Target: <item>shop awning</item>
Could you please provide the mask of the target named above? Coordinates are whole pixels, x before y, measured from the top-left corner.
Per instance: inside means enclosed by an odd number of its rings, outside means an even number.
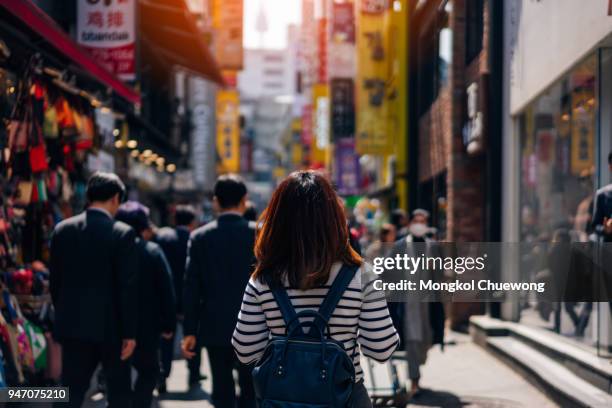
[[[198,27],[193,15],[189,10],[185,0],[139,0],[140,33],[145,55],[150,56],[151,59],[168,67],[179,65],[209,80],[223,85],[222,75],[204,39],[204,34]]]
[[[97,80],[103,84],[113,89],[115,93],[131,103],[140,103],[140,98],[139,94],[103,68],[99,65],[75,42],[44,12],[29,0],[0,0],[0,7],[2,7],[37,33],[40,37],[54,48]]]

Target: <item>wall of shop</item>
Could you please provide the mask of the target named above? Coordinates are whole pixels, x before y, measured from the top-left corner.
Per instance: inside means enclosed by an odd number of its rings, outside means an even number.
[[[611,142],[612,97],[609,91],[611,65],[608,46],[612,25],[612,17],[607,16],[607,2],[600,2],[602,7],[585,9],[580,2],[562,0],[554,1],[509,1],[504,3],[504,66],[509,67],[504,73],[503,118],[502,238],[506,242],[531,242],[548,246],[564,234],[573,242],[589,242],[596,239],[592,229],[589,209],[596,189],[610,182],[607,160]],[[562,313],[560,327],[556,327],[552,320],[536,316],[536,311],[518,307],[523,302],[516,293],[507,298],[502,308],[502,316],[507,319],[539,325],[583,340],[588,344],[611,344],[610,310],[606,303],[595,304],[588,327],[579,336],[570,319]],[[502,275],[511,280],[517,280],[529,272],[510,256],[503,262]]]
[[[539,93],[573,66],[577,60],[591,52],[604,37],[612,31],[612,16],[607,16],[608,2],[603,0],[595,1],[588,1],[590,7],[584,7],[585,2],[572,0],[509,0],[504,2],[506,9],[509,40],[507,44],[509,57],[508,64],[510,72],[510,112],[514,114],[521,109]],[[595,2],[599,7],[593,6]]]

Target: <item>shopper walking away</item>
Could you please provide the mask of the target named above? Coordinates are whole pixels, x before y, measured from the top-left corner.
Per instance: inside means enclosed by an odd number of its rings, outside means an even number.
[[[592,221],[592,227],[597,235],[597,241],[607,243],[612,242],[612,182],[597,191],[594,200],[594,209]],[[608,299],[612,299],[612,275],[610,266],[603,268],[604,277],[601,291]],[[600,265],[612,265],[612,250],[609,245],[600,245],[600,255],[601,259],[598,261]],[[608,155],[608,165],[611,179],[612,177],[612,150]],[[612,315],[612,301],[609,301],[610,312]]]
[[[121,205],[115,218],[131,226],[137,232],[136,247],[138,254],[138,328],[136,340],[137,344],[131,361],[138,374],[134,386],[134,408],[150,408],[152,400],[153,391],[157,383],[160,371],[159,356],[160,337],[167,339],[171,338],[176,325],[175,298],[170,268],[160,247],[155,243],[150,241],[153,235],[149,218],[149,209],[137,202],[131,201]]]
[[[80,407],[90,384],[91,377],[100,362],[107,377],[107,395],[109,406],[122,408],[131,406],[130,367],[128,361],[136,346],[137,316],[137,274],[138,268],[134,229],[121,222],[116,222],[113,218],[125,193],[125,186],[115,174],[98,172],[90,178],[87,185],[87,198],[90,206],[85,212],[65,220],[57,225],[51,238],[50,289],[55,310],[54,336],[62,344],[62,385],[70,388],[70,401],[67,406]]]
[[[594,203],[594,209],[592,221],[592,227],[594,231],[601,236],[604,242],[612,242],[612,183],[611,183],[599,189],[596,193]],[[608,163],[611,176],[612,178],[612,150],[608,156]]]
[[[293,173],[279,185],[262,216],[261,230],[258,231],[255,252],[257,259],[256,270],[247,285],[232,341],[239,359],[246,364],[258,361],[262,356],[271,336],[285,336],[286,324],[275,297],[270,288],[285,288],[291,305],[297,314],[305,310],[317,311],[325,299],[331,285],[338,279],[342,279],[348,268],[359,267],[332,313],[328,323],[331,338],[342,343],[355,368],[355,374],[352,401],[354,407],[372,407],[363,382],[363,374],[360,364],[360,351],[369,357],[381,362],[388,360],[399,343],[398,335],[391,321],[383,294],[372,289],[370,281],[366,276],[367,265],[362,265],[362,259],[350,245],[346,220],[339,199],[328,180],[319,173],[311,171],[301,171]],[[311,381],[305,378],[302,389]]]
[[[444,345],[444,330],[445,316],[442,302],[421,298],[417,295],[409,295],[405,303],[397,303],[401,308],[401,328],[403,332],[403,344],[408,365],[408,376],[410,380],[410,395],[414,396],[420,392],[419,384],[421,375],[420,368],[426,361],[429,348],[434,344]],[[408,234],[396,242],[390,256],[394,257],[398,254],[407,254],[412,257],[426,256],[435,257],[440,255],[434,241],[426,236],[429,232],[428,221],[429,213],[422,209],[416,209],[412,213]],[[440,280],[442,271],[435,271],[427,269],[420,269],[415,271],[420,281],[435,280]]]
[[[232,371],[237,366],[240,390],[239,407],[255,407],[250,368],[238,364],[231,345],[231,337],[236,322],[244,288],[253,269],[254,261],[253,249],[255,234],[255,224],[244,219],[243,215],[248,191],[243,181],[236,175],[224,175],[219,177],[214,187],[214,203],[219,212],[218,219],[194,231],[191,236],[188,254],[184,299],[185,316],[184,327],[185,335],[182,345],[183,352],[188,358],[192,358],[200,352],[196,339],[199,335],[202,345],[207,349],[212,377],[212,401],[215,408],[236,407],[235,386]]]
[[[187,205],[177,205],[175,211],[175,228],[168,227],[160,228],[157,232],[155,240],[161,247],[171,268],[176,297],[176,315],[179,322],[183,320],[183,282],[185,278],[185,266],[187,254],[187,247],[190,234],[197,226],[196,210],[191,206]],[[175,335],[168,339],[162,338],[160,347],[161,363],[161,376],[158,390],[161,394],[166,392],[166,381],[170,375],[174,351]],[[203,377],[200,373],[200,354],[198,353],[191,359],[187,360],[189,375],[188,381],[190,386],[197,385]],[[176,328],[172,330],[176,334]]]

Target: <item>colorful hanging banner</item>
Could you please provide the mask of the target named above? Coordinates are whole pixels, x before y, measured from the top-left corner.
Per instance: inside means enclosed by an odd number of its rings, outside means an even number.
[[[325,166],[327,162],[327,153],[330,142],[330,107],[329,92],[327,84],[317,84],[313,86],[313,130],[314,136],[312,141],[311,158],[313,162],[318,163]]]
[[[354,87],[354,82],[352,78],[334,78],[330,81],[331,117],[331,136],[334,141],[343,138],[353,138],[355,133],[355,110]]]
[[[217,127],[217,146],[218,158],[217,169],[218,173],[238,172],[240,169],[240,135],[239,112],[239,95],[237,90],[221,90],[217,92],[217,113],[216,117]]]
[[[221,69],[241,70],[243,66],[243,0],[212,0],[212,18],[214,31],[213,50],[217,63]]]
[[[124,81],[131,81],[135,79],[135,57],[136,43],[135,39],[136,33],[135,27],[136,21],[136,0],[107,1],[77,0],[77,42],[85,48],[99,64]]]
[[[355,151],[354,139],[342,139],[337,142],[335,146],[334,157],[334,179],[339,195],[355,195],[360,193],[360,175],[359,156]]]
[[[397,84],[393,82],[394,78],[393,55],[391,44],[393,37],[391,20],[393,11],[389,6],[389,0],[359,0],[357,14],[357,33],[356,38],[357,62],[356,99],[358,113],[356,125],[356,149],[358,153],[381,155],[392,154],[395,140],[393,127],[394,113],[391,104],[396,95],[394,91]]]

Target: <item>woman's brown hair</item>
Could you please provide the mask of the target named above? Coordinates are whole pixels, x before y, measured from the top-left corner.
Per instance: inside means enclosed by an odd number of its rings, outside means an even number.
[[[260,217],[255,247],[255,254],[257,261],[254,277],[273,285],[281,285],[285,275],[291,287],[305,290],[324,285],[328,280],[332,263],[339,262],[350,265],[361,265],[362,259],[351,247],[349,241],[349,233],[345,215],[339,198],[325,176],[315,171],[295,171],[283,180],[274,192],[269,204]]]

